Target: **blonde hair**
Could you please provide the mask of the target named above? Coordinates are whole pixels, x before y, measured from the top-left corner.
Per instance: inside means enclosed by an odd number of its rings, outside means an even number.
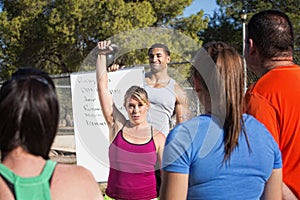
[[[126,109],[126,104],[129,99],[132,98],[133,98],[144,104],[148,104],[149,102],[148,95],[145,89],[141,87],[137,86],[131,86],[126,92],[124,98],[124,106]]]

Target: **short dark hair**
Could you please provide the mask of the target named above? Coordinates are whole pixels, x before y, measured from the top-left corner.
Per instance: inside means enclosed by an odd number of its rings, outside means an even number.
[[[171,54],[169,48],[165,45],[160,43],[156,43],[152,45],[148,50],[148,56],[149,54],[152,50],[153,49],[158,48],[162,48],[169,57],[170,55]]]
[[[273,57],[277,57],[282,56],[284,57],[293,55],[294,45],[294,40],[293,27],[291,22],[288,16],[282,12],[277,10],[265,10],[254,15],[250,20],[247,27],[247,40],[252,39],[256,45],[261,56],[268,59]]]
[[[54,83],[47,73],[37,69],[31,68],[21,68],[12,75],[11,79],[4,83],[0,91],[0,148],[2,155],[2,160],[11,151],[17,147],[21,147],[28,152],[35,155],[41,156],[45,159],[49,159],[49,152],[57,131],[59,115],[59,106]]]

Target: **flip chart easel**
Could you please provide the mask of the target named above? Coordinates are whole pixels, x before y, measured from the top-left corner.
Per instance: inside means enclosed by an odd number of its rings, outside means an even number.
[[[108,149],[110,148],[108,128],[103,115],[102,112],[98,96],[96,77],[95,71],[91,72],[71,73],[71,82],[72,102],[74,125],[77,164],[85,167],[91,171],[97,182],[106,182],[108,177],[109,169]],[[109,89],[113,97],[115,103],[119,110],[127,117],[127,114],[123,105],[124,96],[127,89],[133,85],[137,85],[143,88],[144,76],[144,68],[141,67],[137,68],[126,69],[108,73],[108,81]]]

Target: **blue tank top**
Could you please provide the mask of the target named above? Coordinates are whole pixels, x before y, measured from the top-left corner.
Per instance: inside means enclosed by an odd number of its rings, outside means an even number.
[[[148,112],[147,118],[148,122],[152,124],[154,128],[160,131],[166,135],[168,134],[170,130],[170,126],[171,118],[174,112],[176,100],[175,89],[174,85],[176,83],[174,79],[170,79],[170,80],[167,86],[162,88],[154,88],[147,85],[144,86],[146,91],[147,91],[150,102],[150,108]]]

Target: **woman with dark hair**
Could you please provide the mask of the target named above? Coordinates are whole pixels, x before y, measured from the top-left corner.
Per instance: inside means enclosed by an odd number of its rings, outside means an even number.
[[[244,72],[242,59],[235,49],[221,42],[212,42],[204,45],[197,54],[192,67],[191,73],[194,89],[200,101],[204,105],[205,113],[176,126],[167,137],[163,157],[163,176],[161,194],[161,199],[232,199],[281,199],[282,167],[281,155],[278,146],[266,128],[252,116],[243,113],[244,91]]]
[[[59,116],[59,106],[54,83],[46,73],[34,68],[23,68],[14,73],[11,79],[5,82],[2,87],[0,93],[0,147],[1,153],[0,176],[0,199],[10,200],[11,199],[37,199],[41,200],[46,199],[103,199],[101,193],[95,180],[90,172],[84,168],[79,166],[59,164],[49,159],[49,152],[57,131]]]

